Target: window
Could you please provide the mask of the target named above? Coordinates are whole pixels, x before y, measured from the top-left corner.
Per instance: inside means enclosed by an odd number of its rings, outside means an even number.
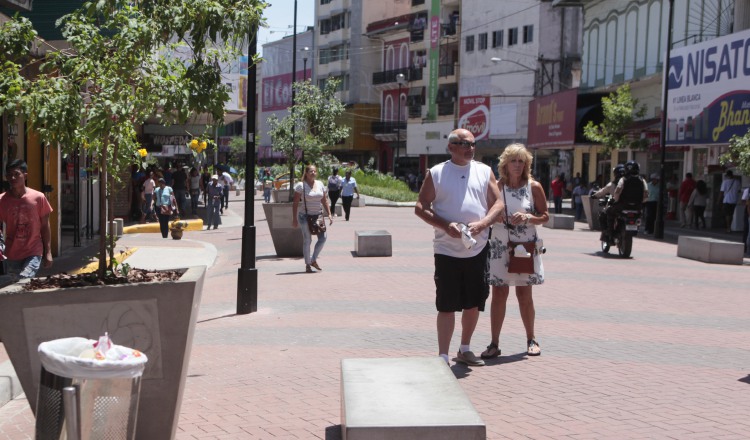
[[[518,44],[518,28],[512,28],[508,29],[508,46],[512,46]]]
[[[523,27],[523,43],[529,43],[533,42],[533,25],[527,25]]]
[[[331,3],[332,0],[320,0],[320,4],[323,5]]]
[[[319,50],[319,63],[322,65],[332,62],[340,61],[349,59],[349,45],[348,44],[344,45],[340,45],[322,49]]]
[[[331,32],[331,20],[329,19],[324,19],[319,22],[320,35],[325,35]]]
[[[472,35],[466,37],[466,52],[470,52],[474,51],[474,36]]]
[[[488,34],[486,33],[482,33],[478,35],[478,49],[481,50],[486,50],[487,48],[488,38]]]
[[[503,32],[504,31],[500,30],[498,31],[494,31],[492,34],[492,46],[493,48],[502,47],[503,45]]]

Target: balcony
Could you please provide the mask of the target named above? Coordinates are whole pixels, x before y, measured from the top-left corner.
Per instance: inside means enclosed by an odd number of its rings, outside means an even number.
[[[439,76],[442,77],[452,76],[455,75],[455,64],[442,64],[440,65],[439,66]]]
[[[372,134],[377,135],[394,135],[401,131],[406,130],[407,125],[406,122],[390,121],[373,121],[371,124],[371,130]]]
[[[404,75],[405,79],[409,79],[409,68],[403,68],[399,69],[377,72],[373,73],[372,85],[377,85],[397,82],[397,75],[402,74]]]
[[[453,115],[454,113],[455,107],[455,103],[453,102],[442,102],[437,104],[438,110],[438,115],[442,116],[445,115]]]
[[[409,81],[417,81],[422,80],[423,76],[423,68],[419,67],[420,68],[413,67],[408,69],[408,73],[407,77]]]
[[[422,104],[412,104],[408,106],[408,117],[411,118],[421,118],[422,116]]]

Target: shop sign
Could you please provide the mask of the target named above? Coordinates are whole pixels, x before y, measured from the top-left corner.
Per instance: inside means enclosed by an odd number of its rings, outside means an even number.
[[[468,97],[462,97],[460,101],[459,112],[460,115],[458,125],[459,128],[463,128],[471,132],[474,136],[475,140],[481,140],[487,138],[489,131],[489,122],[490,112],[489,108],[490,96],[470,96]]]
[[[571,89],[561,92],[548,95],[531,101],[529,106],[528,143],[529,148],[547,148],[574,145],[575,136],[577,89]]]
[[[743,136],[750,127],[750,91],[747,86],[750,79],[750,30],[745,30],[697,44],[676,49],[671,52],[667,83],[669,89],[667,111],[667,145],[688,144],[726,144],[733,135]]]

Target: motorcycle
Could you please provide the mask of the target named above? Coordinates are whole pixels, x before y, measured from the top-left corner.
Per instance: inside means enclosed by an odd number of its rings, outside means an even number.
[[[641,221],[641,210],[636,208],[631,209],[624,209],[615,216],[614,221],[614,225],[608,225],[608,227],[603,229],[600,237],[601,245],[601,250],[605,253],[609,253],[611,246],[617,246],[619,255],[624,258],[630,257],[632,250],[633,237],[637,235],[639,226]],[[609,195],[604,198],[599,200],[599,205],[603,207],[611,207],[613,201]]]

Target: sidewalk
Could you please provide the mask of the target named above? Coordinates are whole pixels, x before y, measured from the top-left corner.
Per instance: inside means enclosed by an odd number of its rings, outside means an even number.
[[[631,260],[599,253],[598,233],[577,222],[575,231],[539,229],[548,251],[545,256],[546,284],[534,288],[538,338],[544,354],[536,359],[524,355],[525,337],[514,295],[509,298],[507,316],[500,343],[504,355],[479,369],[453,364],[452,371],[487,425],[487,439],[547,438],[745,438],[750,426],[750,320],[747,313],[747,287],[750,283],[749,258],[743,266],[710,265],[677,257],[675,244],[638,236],[635,241]],[[229,221],[217,230],[187,232],[181,241],[149,236],[124,237],[120,244],[138,246],[150,262],[165,247],[173,260],[195,258],[195,249],[217,249],[214,261],[207,273],[178,429],[177,439],[340,439],[340,360],[346,358],[429,356],[436,354],[432,241],[432,230],[409,210],[377,206],[367,198],[367,208],[353,208],[350,222],[335,218],[319,261],[324,271],[306,275],[301,259],[275,257],[260,201],[255,204],[259,312],[236,317],[236,276],[240,258],[241,229]],[[33,438],[33,417],[24,398],[17,398],[0,409],[0,440]],[[353,254],[355,230],[387,229],[393,235],[393,257],[359,259]],[[478,353],[489,341],[489,313],[482,313],[471,347]],[[241,215],[244,204],[232,199],[229,211]],[[457,350],[460,331],[456,331],[450,349]]]

